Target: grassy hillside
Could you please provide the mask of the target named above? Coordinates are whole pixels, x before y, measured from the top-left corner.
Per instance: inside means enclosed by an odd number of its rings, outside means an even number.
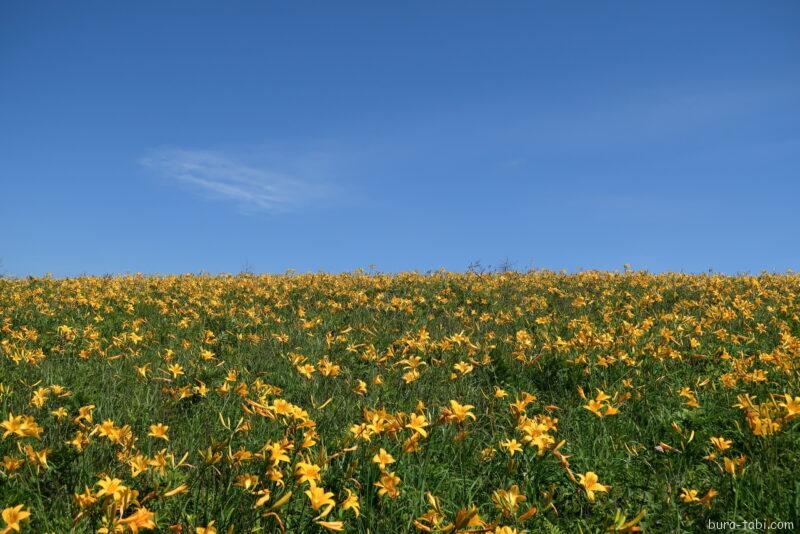
[[[708,521],[796,521],[800,518],[800,382],[800,275],[743,277],[589,272],[571,275],[535,271],[528,274],[205,276],[0,280],[0,509],[5,509],[0,529],[18,526],[25,532],[135,532],[149,529],[178,532],[311,532],[343,529],[348,532],[581,532],[619,531],[674,532],[704,530]]]

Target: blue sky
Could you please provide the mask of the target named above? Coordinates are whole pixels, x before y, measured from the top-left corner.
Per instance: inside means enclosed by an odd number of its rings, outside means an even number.
[[[708,2],[138,2],[134,3],[9,1],[0,6],[0,271],[10,275],[217,272],[345,271],[374,264],[381,271],[464,269],[475,259],[491,266],[508,259],[516,268],[620,269],[624,263],[656,271],[781,271],[800,268],[800,2]]]

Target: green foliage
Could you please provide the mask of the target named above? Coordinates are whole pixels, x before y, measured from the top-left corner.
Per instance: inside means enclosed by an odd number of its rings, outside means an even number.
[[[735,277],[592,272],[570,275],[547,272],[474,274],[207,276],[0,280],[0,419],[30,415],[43,430],[39,439],[10,432],[0,441],[0,457],[23,460],[19,469],[0,464],[0,509],[24,503],[32,515],[21,527],[31,532],[92,532],[103,526],[103,501],[81,508],[73,496],[87,489],[97,495],[99,480],[111,476],[138,492],[138,506],[154,512],[159,529],[181,524],[187,533],[212,521],[220,532],[280,531],[277,519],[264,513],[291,490],[293,496],[275,511],[287,532],[325,531],[293,471],[301,459],[322,467],[319,483],[337,501],[326,521],[343,521],[347,532],[416,532],[415,521],[432,508],[428,493],[438,498],[445,526],[474,505],[486,528],[504,525],[531,532],[601,532],[636,517],[647,532],[693,532],[712,520],[799,520],[797,467],[800,463],[800,419],[793,416],[784,395],[798,396],[800,276]],[[532,420],[558,419],[548,432],[555,440],[540,448],[528,443],[512,457],[501,442],[524,439],[524,418],[510,406],[527,394],[535,397],[520,412]],[[282,464],[283,486],[268,478],[273,465],[263,446],[285,439],[293,443],[290,462]],[[385,469],[400,478],[397,498],[377,494],[383,472],[371,459],[382,448],[397,460]],[[514,514],[502,515],[492,493],[516,485],[525,499]],[[425,415],[429,425],[416,453],[404,450],[416,431],[405,427],[411,414]],[[359,438],[352,429],[377,413],[386,426],[400,420],[400,427]],[[130,457],[139,454],[152,461],[162,449],[169,456],[163,473],[153,464],[134,477]],[[576,475],[594,472],[609,491],[598,491],[592,503]],[[268,415],[280,398],[307,412],[302,418]],[[130,441],[103,438],[103,421],[130,431]],[[448,415],[453,400],[474,407],[462,422]],[[341,506],[349,491],[360,499],[360,516]],[[23,447],[47,452],[47,465],[37,465]],[[157,423],[168,425],[168,441],[148,434]],[[756,435],[764,417],[778,426],[768,435]],[[94,404],[91,420],[76,421],[80,408]],[[271,499],[256,509],[257,491],[269,489]],[[730,449],[716,450],[711,437],[730,439]],[[258,476],[256,487],[242,488],[242,475]],[[684,503],[683,490],[697,490],[698,501]],[[587,405],[606,394],[597,416]],[[313,444],[303,449],[304,433],[314,428]],[[723,458],[742,461],[730,474]],[[237,450],[256,455],[240,462],[233,457]],[[78,431],[88,440],[80,449],[73,444]],[[184,484],[187,491],[168,497],[163,494]],[[259,416],[248,401],[270,408]],[[530,506],[539,510],[525,520],[518,519]],[[712,489],[719,494],[699,502]],[[609,406],[619,413],[602,416]],[[741,404],[746,393],[754,404]]]

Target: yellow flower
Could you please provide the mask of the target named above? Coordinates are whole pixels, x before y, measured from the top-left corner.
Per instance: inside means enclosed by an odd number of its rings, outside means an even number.
[[[412,370],[407,371],[402,377],[406,384],[409,384],[415,381],[420,378],[420,373],[419,371],[415,369],[410,369]]]
[[[295,466],[295,475],[299,483],[312,480],[319,481],[321,468],[316,464],[299,461]]]
[[[522,452],[523,449],[521,445],[517,440],[512,438],[504,441],[500,441],[500,445],[508,451],[509,455],[513,457],[516,452]]]
[[[699,501],[698,494],[698,490],[692,489],[682,488],[682,491],[680,497],[683,503],[693,503]]]
[[[603,417],[603,413],[601,412],[601,408],[604,407],[602,403],[594,399],[589,400],[587,404],[582,407],[590,411],[599,417]]]
[[[390,464],[395,463],[395,459],[385,449],[381,448],[377,454],[373,456],[372,462],[378,464],[380,469],[383,470]]]
[[[79,494],[74,494],[74,499],[76,503],[80,508],[84,508],[90,506],[95,503],[97,500],[89,487],[85,487],[84,492]]]
[[[726,457],[723,458],[724,464],[724,471],[735,477],[738,474],[736,473],[741,471],[745,463],[746,459],[745,455],[741,455],[735,459],[730,458]]]
[[[596,389],[597,393],[595,399],[598,402],[604,402],[612,398],[600,389]]]
[[[236,476],[236,481],[234,485],[243,489],[248,490],[253,487],[257,486],[259,482],[259,476],[252,474],[244,474]]]
[[[453,365],[453,368],[463,375],[468,373],[474,370],[474,366],[467,362],[461,361]]]
[[[518,485],[515,484],[507,490],[499,489],[493,492],[492,499],[498,509],[502,512],[505,517],[516,513],[518,509],[519,503],[525,501],[526,497],[524,495],[520,495]]]
[[[265,446],[265,451],[269,451],[271,460],[273,465],[277,465],[281,462],[290,462],[290,458],[288,455],[289,446],[286,443],[272,442]]]
[[[421,434],[414,432],[403,444],[403,451],[407,453],[413,453],[418,452],[422,450],[420,443]]]
[[[332,531],[340,531],[344,530],[344,523],[341,521],[329,521],[317,520],[316,523],[325,528]]]
[[[283,480],[283,475],[281,471],[277,468],[273,467],[267,471],[270,481],[274,483],[279,486],[283,487],[285,484]]]
[[[256,492],[259,497],[255,503],[253,508],[258,508],[264,505],[271,497],[271,491],[268,489],[262,489]]]
[[[217,534],[217,529],[214,525],[215,521],[212,521],[204,527],[196,527],[195,530],[196,534]]]
[[[173,378],[177,378],[179,376],[184,374],[183,368],[181,365],[177,364],[173,364],[173,365],[168,366],[168,371],[172,374]]]
[[[474,405],[462,405],[454,400],[450,400],[450,407],[443,410],[446,419],[450,422],[463,423],[468,417],[476,421],[476,417],[472,412]]]
[[[723,451],[729,449],[733,442],[722,437],[711,437],[710,441],[718,450]]]
[[[680,497],[683,502],[689,504],[696,503],[701,504],[707,507],[710,507],[710,501],[719,493],[712,488],[708,490],[706,494],[702,497],[698,497],[698,490],[683,488]]]
[[[381,496],[386,495],[391,498],[394,499],[400,495],[400,491],[397,489],[397,485],[401,482],[401,479],[393,473],[384,471],[381,474],[380,480],[372,484],[379,489],[378,494]]]
[[[140,367],[141,366],[135,366],[135,369],[138,375],[142,378],[147,379],[147,372],[148,374],[150,364],[148,363],[144,365]]]
[[[346,488],[347,496],[341,504],[342,510],[352,509],[357,518],[360,516],[360,503],[357,496],[349,489]]]
[[[12,434],[22,437],[33,437],[39,440],[43,429],[36,422],[34,418],[26,415],[15,416],[10,413],[8,419],[0,423],[0,427],[4,428],[3,439]]]
[[[150,431],[147,435],[159,439],[163,439],[169,441],[167,434],[169,427],[161,423],[150,425]]]
[[[127,488],[123,485],[121,480],[107,476],[96,483],[102,488],[96,493],[96,497],[111,496],[117,501]]]
[[[584,474],[578,474],[579,482],[585,489],[589,502],[594,502],[595,498],[594,492],[607,492],[610,487],[599,483],[597,475],[594,472],[590,471]]]
[[[714,488],[710,488],[704,496],[698,501],[709,509],[711,505],[711,500],[719,494]]]
[[[163,494],[164,497],[170,497],[184,493],[188,492],[188,485],[186,484],[180,484],[180,485],[171,490],[168,491]]]
[[[51,449],[42,449],[38,451],[34,450],[29,444],[25,444],[20,450],[25,453],[27,457],[29,462],[38,467],[48,468],[47,456]]]
[[[428,435],[425,429],[429,424],[424,414],[412,414],[409,418],[409,422],[405,426],[406,428],[410,428],[423,437],[427,437]]]
[[[153,522],[154,513],[144,508],[138,508],[134,513],[127,517],[120,520],[119,523],[128,527],[135,534],[139,533],[139,529],[152,529],[156,527],[154,520]]]
[[[68,416],[69,415],[65,408],[64,407],[60,407],[50,412],[53,416],[60,419]]]
[[[31,514],[29,510],[25,510],[23,503],[17,506],[5,508],[2,512],[2,518],[6,525],[6,527],[1,531],[4,533],[10,532],[12,530],[19,532],[20,530],[20,522],[28,520]]]
[[[684,402],[685,405],[689,407],[696,408],[701,407],[696,397],[695,393],[691,391],[688,387],[682,387],[678,394],[686,399]]]
[[[296,370],[303,376],[308,379],[311,379],[313,374],[316,370],[314,366],[310,364],[306,364],[302,365],[297,365]]]
[[[324,488],[318,487],[315,480],[309,480],[310,488],[304,492],[308,497],[311,505],[314,511],[318,511],[320,508],[325,507],[318,517],[325,517],[335,505],[332,492],[326,492]]]
[[[2,466],[6,473],[10,473],[15,471],[24,465],[24,460],[6,455],[3,457]]]
[[[789,394],[784,394],[784,402],[778,404],[785,409],[787,413],[785,417],[790,418],[800,414],[800,397],[796,397],[792,398]]]

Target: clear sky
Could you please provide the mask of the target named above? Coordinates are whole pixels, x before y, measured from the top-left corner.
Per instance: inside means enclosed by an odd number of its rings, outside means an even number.
[[[475,259],[492,266],[508,259],[516,268],[620,269],[624,263],[656,271],[782,271],[800,268],[800,1],[531,2],[67,2],[9,1],[0,2],[0,269],[7,275],[217,272],[345,271],[374,264],[380,271],[464,269]]]

